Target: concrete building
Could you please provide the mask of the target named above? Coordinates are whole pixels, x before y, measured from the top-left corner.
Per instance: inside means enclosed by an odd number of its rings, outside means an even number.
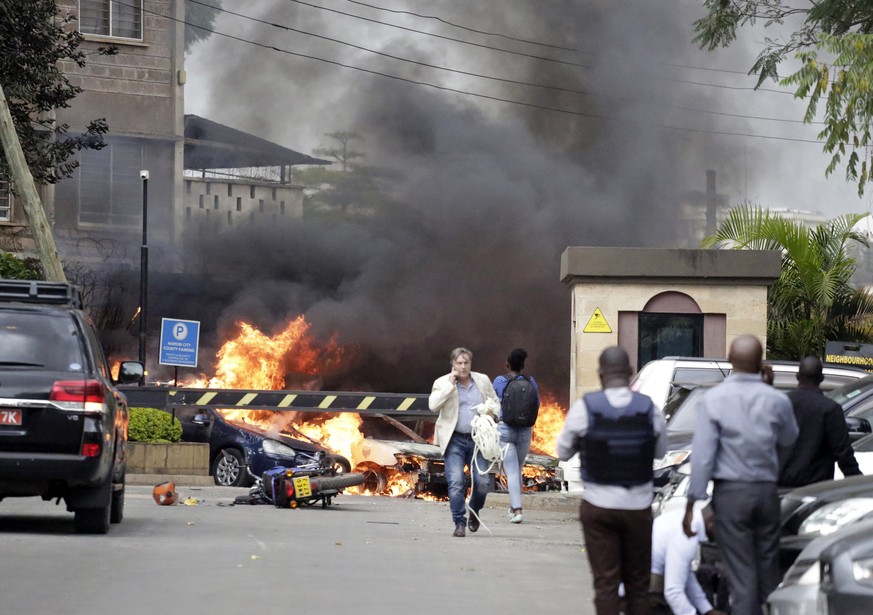
[[[78,26],[85,39],[81,49],[89,54],[84,68],[68,62],[61,68],[72,83],[83,89],[68,109],[57,110],[57,121],[70,124],[70,132],[82,132],[89,121],[103,116],[110,126],[105,149],[81,151],[78,157],[80,165],[70,179],[42,190],[43,199],[62,258],[86,262],[138,259],[142,222],[143,184],[139,171],[149,169],[148,200],[149,233],[155,244],[169,244],[178,232],[175,213],[182,207],[181,171],[183,166],[184,96],[184,0],[144,0],[119,4],[106,0],[58,0],[59,10],[78,14]],[[95,53],[99,46],[114,45],[119,53],[107,56]]]
[[[235,129],[184,113],[185,0],[56,0],[60,14],[73,14],[84,41],[79,49],[88,57],[84,68],[68,61],[60,67],[72,84],[82,89],[68,108],[56,110],[56,122],[69,125],[69,134],[82,133],[94,119],[105,118],[109,126],[104,149],[80,151],[76,156],[79,165],[70,179],[38,188],[64,265],[105,265],[111,268],[138,267],[143,227],[144,182],[140,171],[149,170],[147,193],[148,244],[154,248],[148,266],[155,271],[178,271],[183,263],[179,248],[186,232],[212,232],[264,216],[302,216],[303,188],[286,183],[287,166],[299,164],[329,164]],[[27,256],[34,253],[27,220],[10,191],[8,182],[0,182],[0,249]],[[240,168],[275,168],[276,172],[247,177]],[[112,56],[97,53],[100,46],[118,49]]]
[[[233,226],[252,222],[264,218],[303,217],[303,187],[288,183],[288,167],[296,165],[327,165],[329,161],[314,158],[246,133],[194,115],[185,115],[184,194],[184,214],[176,226],[192,233],[214,233]]]
[[[780,255],[776,251],[568,247],[561,257],[561,280],[571,288],[571,400],[600,387],[596,365],[600,353],[605,347],[619,345],[627,351],[635,370],[647,361],[668,355],[724,358],[733,339],[742,334],[755,334],[766,346],[767,289],[780,275]]]

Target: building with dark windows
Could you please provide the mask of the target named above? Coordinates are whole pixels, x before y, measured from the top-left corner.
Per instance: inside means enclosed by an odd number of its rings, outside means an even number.
[[[183,263],[179,248],[186,232],[213,232],[264,217],[302,216],[303,188],[287,183],[289,165],[329,164],[266,140],[204,118],[184,115],[185,0],[56,0],[60,12],[78,15],[77,25],[85,40],[80,48],[88,57],[84,68],[69,62],[61,67],[72,84],[83,89],[67,109],[57,109],[56,122],[69,125],[70,134],[84,131],[89,122],[104,117],[109,126],[105,148],[78,152],[79,165],[72,177],[52,186],[38,187],[63,263],[139,267],[143,215],[144,185],[140,172],[147,169],[148,242],[151,247],[150,270],[178,271]],[[17,206],[8,182],[0,180],[0,248],[23,256],[35,254],[23,208]],[[97,54],[98,48],[111,46],[118,50],[114,55]]]
[[[67,108],[55,110],[58,124],[69,124],[69,133],[83,132],[89,122],[104,117],[110,127],[103,150],[83,150],[76,155],[79,165],[72,177],[53,185],[38,187],[61,257],[65,263],[138,263],[142,229],[143,184],[139,171],[149,170],[149,232],[156,243],[170,245],[177,234],[175,211],[182,209],[182,186],[184,115],[184,0],[57,0],[59,13],[77,15],[77,26],[85,39],[80,48],[88,57],[84,68],[68,61],[60,66],[71,83],[83,89]],[[14,197],[0,188],[0,248],[27,256],[33,248],[24,212],[16,205]],[[98,55],[97,48],[111,46],[118,50],[115,55]]]

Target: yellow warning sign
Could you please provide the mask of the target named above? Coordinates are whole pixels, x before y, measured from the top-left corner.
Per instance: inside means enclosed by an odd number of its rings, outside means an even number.
[[[600,309],[596,308],[593,314],[589,320],[583,331],[587,333],[612,333],[612,331]]]

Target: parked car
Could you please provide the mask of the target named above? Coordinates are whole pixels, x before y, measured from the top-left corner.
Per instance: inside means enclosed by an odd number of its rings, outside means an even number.
[[[75,287],[57,282],[0,280],[0,497],[39,496],[45,500],[64,499],[67,510],[73,512],[76,532],[103,534],[123,519],[128,421],[128,408],[125,398],[118,390],[90,319],[82,311],[81,295]],[[135,382],[144,376],[143,366],[137,362],[125,362],[120,365],[118,382]]]
[[[824,481],[796,489],[781,495],[781,518],[778,560],[780,574],[783,579],[804,550],[816,539],[833,534],[845,528],[861,522],[873,521],[873,476],[857,476],[834,481]],[[720,551],[716,542],[702,542],[700,549],[700,563],[722,571],[723,565]],[[842,613],[842,611],[828,611],[832,613]]]
[[[705,392],[714,384],[703,384],[701,385],[680,385],[665,404],[665,414],[669,413],[670,417],[667,423],[668,445],[668,452],[666,456],[656,461],[656,471],[681,463],[691,455],[691,445],[697,420],[697,413]],[[873,428],[867,418],[857,417],[846,417],[851,440],[858,440],[873,433]],[[825,394],[833,398],[840,391],[856,385],[851,383]],[[774,379],[774,386],[787,383],[784,379],[777,383]],[[846,396],[838,396],[834,398],[839,403]],[[861,378],[857,383],[865,382],[866,378]],[[787,390],[794,387],[779,387]]]
[[[836,615],[869,615],[873,609],[873,535],[868,531],[857,531],[828,546],[820,555],[821,568],[820,599],[819,603],[822,607],[818,613],[830,613]]]
[[[848,525],[832,533],[816,538],[804,548],[784,576],[778,588],[771,593],[767,601],[770,615],[818,615],[819,590],[827,587],[822,585],[822,574],[823,554],[828,551],[826,558],[833,559],[836,553],[843,553],[848,545],[861,541],[873,534],[873,519]],[[830,586],[837,585],[843,586],[855,582],[854,575],[844,575],[845,567],[841,569],[836,575],[830,574],[831,580],[835,576],[844,577],[837,583],[830,582]],[[868,582],[866,591],[873,592],[873,588],[869,584],[870,575],[873,571],[868,563],[866,570]],[[867,593],[866,610],[856,612],[869,613],[872,593]],[[831,607],[829,612],[842,614],[852,612]]]
[[[832,391],[827,395],[843,406],[847,420],[862,418],[873,422],[873,376],[869,376],[864,379],[848,383]]]
[[[823,481],[793,490],[783,495],[781,499],[780,562],[784,571],[795,560],[805,546],[818,536],[829,534],[846,525],[864,519],[873,519],[873,476],[856,476],[833,481]]]
[[[859,438],[852,443],[856,460],[858,463],[861,473],[865,475],[873,475],[873,433]],[[836,466],[835,471],[835,480],[844,477],[839,467],[840,466]]]
[[[717,359],[686,357],[666,357],[646,363],[631,381],[631,389],[650,396],[663,411],[668,422],[693,390],[718,384],[730,373],[732,366],[726,359]],[[689,454],[692,429],[684,428],[693,425],[696,415],[688,414],[682,423],[674,426],[671,431],[668,423],[668,435],[671,441],[668,456],[656,461],[656,468],[667,468],[680,462]],[[824,378],[822,389],[829,390],[865,378],[869,373],[857,368],[829,365],[823,365]],[[784,389],[794,388],[797,384],[796,377],[799,363],[788,361],[766,361],[774,370],[774,386]],[[560,462],[565,479],[565,489],[570,492],[578,492],[585,489],[580,476],[580,463],[577,455],[569,460]],[[863,425],[858,428],[858,436],[862,435]],[[689,446],[683,448],[682,443],[686,441]]]
[[[332,454],[321,445],[304,439],[302,434],[291,434],[286,431],[271,433],[260,431],[253,427],[245,427],[225,420],[218,411],[207,408],[186,407],[178,409],[176,415],[182,425],[183,431],[182,440],[190,442],[205,442],[210,444],[210,471],[216,485],[245,487],[249,486],[267,470],[279,466],[292,467],[301,466],[313,461],[324,460],[334,465],[339,472],[350,472],[351,463],[344,457]]]
[[[680,357],[666,357],[648,363],[637,373],[631,383],[631,389],[647,395],[663,410],[669,397],[684,385],[711,385],[722,381],[731,372],[732,366],[726,359],[715,359]],[[830,390],[866,377],[870,373],[857,368],[824,364],[823,369],[824,380],[821,386],[823,390]],[[774,386],[785,389],[797,387],[796,379],[799,363],[790,361],[767,361],[774,371]]]

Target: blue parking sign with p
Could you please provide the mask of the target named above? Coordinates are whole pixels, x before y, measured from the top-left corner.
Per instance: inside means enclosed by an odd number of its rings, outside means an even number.
[[[163,318],[162,322],[160,346],[160,356],[159,363],[163,365],[169,365],[191,367],[197,367],[200,321],[195,321]]]

